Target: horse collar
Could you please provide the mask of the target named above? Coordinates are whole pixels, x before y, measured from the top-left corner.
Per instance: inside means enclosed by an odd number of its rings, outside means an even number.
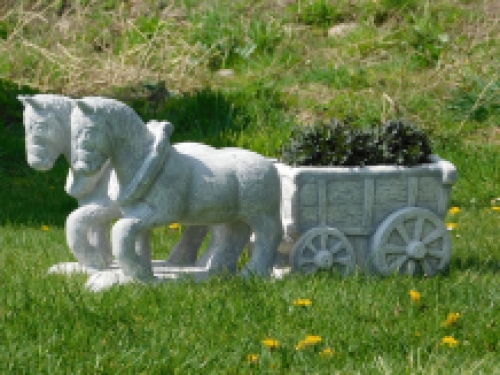
[[[155,137],[155,140],[146,159],[126,188],[120,192],[117,200],[120,206],[129,205],[140,200],[149,189],[155,180],[163,166],[171,147],[168,146],[170,133],[167,126],[172,126],[167,122],[159,122],[153,121],[147,124],[148,127]]]

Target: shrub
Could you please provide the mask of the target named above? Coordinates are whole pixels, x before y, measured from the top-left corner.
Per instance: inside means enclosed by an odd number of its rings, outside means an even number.
[[[411,166],[426,162],[431,152],[430,141],[424,132],[401,120],[389,121],[384,124],[363,129],[353,128],[334,120],[328,124],[315,124],[311,126],[293,128],[289,141],[281,146],[281,161],[294,166],[361,166],[386,164]]]

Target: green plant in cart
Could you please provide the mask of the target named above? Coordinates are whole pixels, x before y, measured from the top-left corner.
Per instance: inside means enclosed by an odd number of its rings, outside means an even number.
[[[431,142],[423,131],[404,121],[400,120],[389,121],[381,125],[368,127],[364,129],[353,128],[334,120],[327,124],[317,123],[311,126],[301,127],[295,127],[292,131],[288,142],[281,146],[281,160],[288,164],[296,166],[362,166],[386,164],[394,165],[413,166],[427,161],[431,152]]]

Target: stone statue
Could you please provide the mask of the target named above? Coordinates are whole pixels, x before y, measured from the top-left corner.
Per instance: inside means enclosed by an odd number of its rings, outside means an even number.
[[[152,122],[145,125],[133,110],[116,100],[97,97],[90,97],[75,101],[71,117],[71,166],[78,175],[96,176],[109,161],[116,174],[116,201],[123,215],[112,228],[112,251],[122,272],[102,271],[90,276],[87,286],[94,290],[105,289],[114,284],[138,280],[143,282],[154,281],[150,260],[136,251],[136,240],[147,236],[153,227],[177,222],[191,226],[214,226],[214,241],[220,245],[216,250],[209,251],[208,267],[216,269],[233,265],[248,241],[252,230],[256,237],[251,259],[241,273],[245,276],[252,274],[266,276],[270,275],[278,246],[282,238],[282,228],[280,216],[280,180],[272,161],[252,152],[235,148],[197,152],[188,147],[180,149],[170,144],[170,136],[174,128],[169,122]]]
[[[69,274],[76,272],[92,274],[109,268],[112,260],[109,234],[111,221],[120,218],[122,214],[114,198],[117,183],[115,174],[108,160],[95,175],[89,176],[76,173],[70,168],[68,174],[65,189],[68,194],[77,199],[79,207],[68,216],[66,224],[66,236],[68,245],[78,262],[59,263],[50,268],[48,272]],[[24,121],[26,136],[26,149],[28,165],[37,170],[44,171],[51,169],[59,156],[64,155],[70,162],[70,119],[73,100],[64,96],[48,94],[39,94],[32,96],[18,96],[24,107]],[[208,231],[207,226],[191,226],[186,228],[180,240],[172,250],[165,265],[178,267],[198,265],[204,267],[216,251],[218,235],[213,237],[204,256],[196,262],[198,250]],[[137,238],[135,251],[146,259],[150,259],[149,237],[147,233]],[[178,149],[188,149],[192,152],[204,152],[212,148],[206,145],[195,143],[182,143],[177,145]]]

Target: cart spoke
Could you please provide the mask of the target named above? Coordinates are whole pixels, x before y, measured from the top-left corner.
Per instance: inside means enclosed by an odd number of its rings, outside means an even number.
[[[344,248],[345,248],[345,244],[341,241],[337,242],[332,248],[328,249],[330,252],[334,254],[338,252]]]
[[[334,263],[339,264],[341,264],[347,267],[349,267],[352,263],[352,258],[349,256],[345,256],[343,257],[342,257],[334,259]]]
[[[438,259],[442,259],[443,255],[444,255],[442,251],[436,250],[430,250],[426,253],[429,255],[433,257]]]
[[[313,244],[312,239],[313,238],[308,238],[304,246],[305,247],[309,249],[314,253],[312,254],[316,254],[318,251],[317,247]]]
[[[390,264],[389,263],[389,267],[393,269],[395,271],[399,271],[399,270],[403,265],[406,262],[407,258],[406,256],[399,256],[395,261]]]
[[[445,234],[447,232],[445,232],[441,229],[436,229],[428,235],[427,236],[426,238],[421,241],[424,245],[428,245],[430,243],[434,241]]]
[[[418,217],[416,223],[415,222],[414,240],[415,240],[419,241],[421,238],[423,226],[424,218],[420,217]]]
[[[414,260],[409,260],[407,264],[407,266],[406,270],[408,275],[414,275],[416,270],[416,264]]]
[[[407,244],[411,242],[410,238],[409,240],[408,234],[405,227],[404,227],[402,223],[399,223],[396,227],[396,228],[403,239]]]
[[[396,245],[391,244],[387,244],[382,247],[382,251],[383,251],[387,254],[406,254],[406,246]]]
[[[423,259],[422,263],[421,263],[424,274],[430,276],[428,275],[433,275],[433,269],[430,263],[427,259]]]
[[[304,258],[302,259],[300,259],[298,263],[299,267],[303,267],[305,265],[315,265],[314,259],[310,259]]]
[[[323,233],[320,237],[320,247],[321,251],[322,249],[326,249],[326,245],[328,236],[328,234]]]

